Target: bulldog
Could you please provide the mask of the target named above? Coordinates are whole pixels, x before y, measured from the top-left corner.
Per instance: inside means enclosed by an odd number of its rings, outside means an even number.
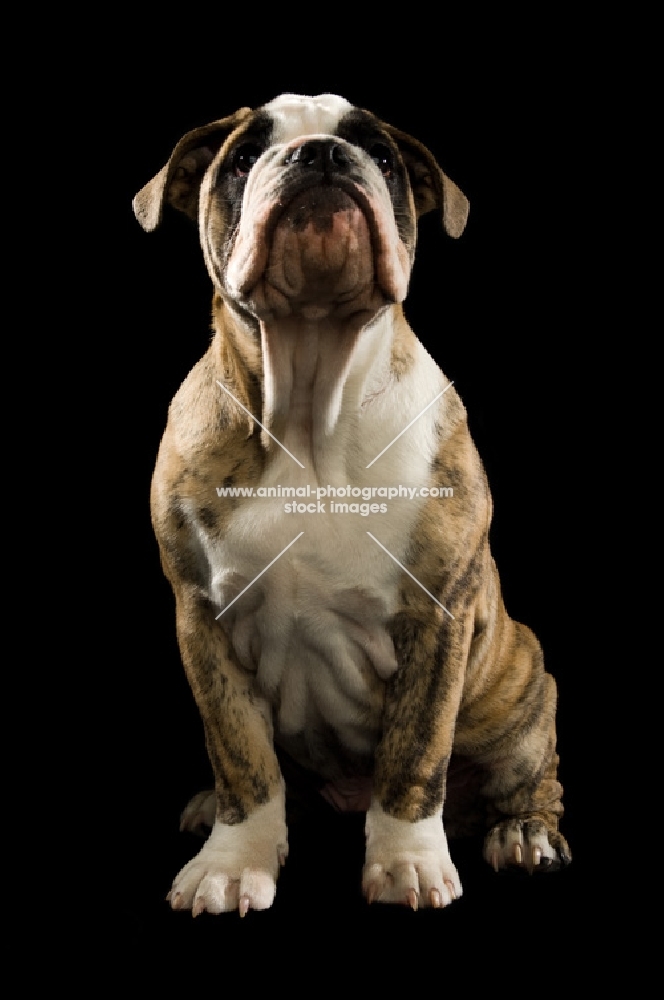
[[[366,860],[361,884],[367,901],[444,908],[463,892],[445,835],[483,829],[485,858],[494,868],[554,869],[571,858],[557,824],[562,813],[555,728],[556,689],[531,630],[507,617],[489,544],[491,497],[459,396],[413,333],[402,311],[414,258],[418,217],[437,208],[448,236],[461,237],[469,211],[467,199],[421,142],[334,94],[308,97],[286,94],[255,110],[247,108],[185,134],[159,173],[134,197],[134,212],[145,231],[157,228],[166,202],[196,221],[213,292],[213,339],[172,401],[152,484],[151,509],[164,571],[175,592],[179,650],[202,720],[216,788],[195,797],[183,813],[183,827],[212,826],[204,846],[176,877],[168,897],[172,909],[215,913],[270,908],[288,851],[283,761],[293,762],[336,808],[366,810]]]

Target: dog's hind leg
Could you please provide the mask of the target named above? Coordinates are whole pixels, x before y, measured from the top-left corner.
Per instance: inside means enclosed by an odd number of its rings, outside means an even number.
[[[487,801],[490,830],[485,840],[484,853],[486,859],[496,871],[509,866],[525,867],[528,871],[554,869],[571,862],[571,853],[565,839],[557,828],[563,812],[561,785],[557,777],[558,761],[554,715],[556,702],[556,687],[552,677],[542,671],[535,679],[532,700],[525,695],[521,725],[509,732],[509,741],[502,741],[495,761],[488,761],[488,778],[482,792]],[[541,704],[541,712],[536,719],[529,719],[528,701],[533,714],[535,704]]]
[[[216,817],[216,797],[214,789],[199,792],[187,803],[180,817],[180,832],[190,832],[205,835],[204,831],[212,828]]]
[[[489,830],[484,847],[485,859],[497,870],[509,866],[546,870],[571,861],[570,849],[557,827],[562,812],[562,787],[557,778],[556,732],[555,728],[556,686],[552,677],[545,672],[540,645],[531,630],[507,617],[498,592],[494,591],[497,600],[493,601],[487,630],[491,637],[491,649],[486,653],[494,658],[495,686],[482,686],[476,698],[472,696],[473,676],[483,673],[484,662],[482,629],[477,634],[469,668],[469,692],[459,715],[455,745],[458,752],[469,755],[486,770],[487,777],[480,792],[486,803]]]

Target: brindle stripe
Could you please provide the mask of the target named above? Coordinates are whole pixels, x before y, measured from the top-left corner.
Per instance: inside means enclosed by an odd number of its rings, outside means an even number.
[[[448,752],[443,748],[444,759],[432,765],[430,759],[440,726],[438,708],[445,704],[456,679],[442,665],[449,662],[450,653],[457,640],[452,636],[456,624],[445,621],[439,629],[435,651],[428,658],[423,647],[430,644],[431,630],[416,639],[409,635],[411,622],[405,622],[406,641],[411,650],[417,651],[417,660],[404,661],[399,658],[403,665],[388,683],[385,715],[384,738],[377,754],[377,794],[384,810],[398,817],[408,814],[408,819],[425,818],[442,805],[442,797],[434,804],[433,790],[437,783],[444,793],[444,779],[441,786],[440,773],[446,769]]]
[[[186,608],[178,602],[178,631],[187,675],[203,721],[208,752],[215,776],[215,786],[219,813],[227,823],[241,822],[253,808],[268,801],[275,792],[279,782],[279,767],[269,739],[265,722],[251,695],[249,680],[233,666],[229,656],[224,668],[216,653],[220,643],[227,649],[227,639],[214,621],[212,605],[208,599],[192,595]]]
[[[450,755],[445,755],[441,760],[424,786],[424,794],[421,809],[421,815],[417,818],[426,818],[434,814],[439,808],[445,797],[447,771],[450,759]]]

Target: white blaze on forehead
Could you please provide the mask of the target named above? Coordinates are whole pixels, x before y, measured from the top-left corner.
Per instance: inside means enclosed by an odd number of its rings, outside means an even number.
[[[335,133],[340,119],[354,107],[343,98],[330,94],[325,94],[313,97],[290,94],[284,94],[264,106],[264,110],[270,114],[274,122],[274,128],[272,140],[274,144],[285,143],[302,135],[330,135]]]

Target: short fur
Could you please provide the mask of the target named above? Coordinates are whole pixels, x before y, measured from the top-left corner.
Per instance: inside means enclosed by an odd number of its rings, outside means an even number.
[[[317,780],[326,798],[338,807],[367,809],[367,856],[362,885],[368,900],[444,906],[462,893],[443,830],[455,820],[445,792],[452,754],[472,776],[456,828],[484,824],[486,859],[495,866],[554,867],[571,856],[558,827],[562,790],[556,776],[555,683],[544,670],[541,649],[531,630],[507,617],[489,544],[491,497],[459,397],[416,338],[401,310],[415,250],[417,217],[436,208],[449,235],[460,237],[468,214],[468,201],[419,141],[330,94],[312,98],[284,95],[257,111],[246,109],[183,136],[164,168],[135,196],[134,211],[146,231],[157,227],[166,201],[198,222],[205,260],[214,286],[212,343],[172,401],[153,481],[151,511],[165,571],[176,596],[178,637],[185,669],[203,721],[216,791],[193,799],[182,820],[190,828],[205,820],[214,827],[204,847],[174,880],[170,905],[198,912],[268,907],[274,896],[278,867],[287,857],[284,783],[274,743]],[[232,486],[304,489],[316,487],[452,486],[453,498],[398,498],[368,513],[334,513],[325,505],[293,512],[293,500],[218,496]]]

